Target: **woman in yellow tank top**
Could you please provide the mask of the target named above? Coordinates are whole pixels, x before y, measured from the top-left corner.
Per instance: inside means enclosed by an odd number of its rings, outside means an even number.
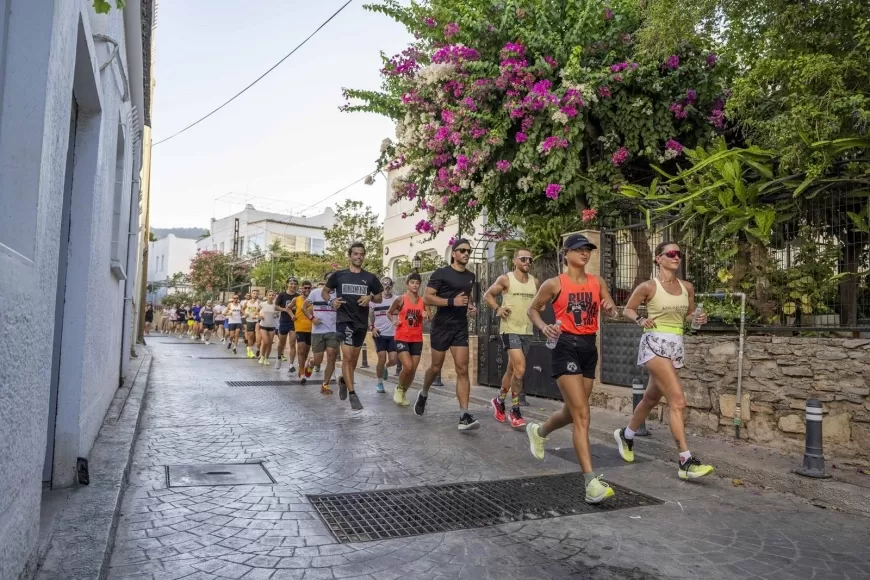
[[[667,398],[670,428],[679,451],[679,465],[678,476],[683,479],[694,479],[713,473],[714,467],[703,464],[689,452],[684,424],[685,397],[677,373],[684,365],[683,329],[687,318],[695,309],[694,289],[691,283],[678,279],[677,274],[683,257],[678,244],[663,242],[656,247],[655,256],[658,272],[656,277],[636,288],[623,312],[623,316],[635,322],[644,329],[640,342],[637,363],[649,370],[650,378],[643,399],[638,405],[627,427],[615,430],[614,435],[620,455],[627,463],[634,460],[633,445],[635,433],[663,397]],[[642,303],[647,306],[647,316],[640,316],[636,311]],[[701,311],[695,323],[706,324],[706,314]]]

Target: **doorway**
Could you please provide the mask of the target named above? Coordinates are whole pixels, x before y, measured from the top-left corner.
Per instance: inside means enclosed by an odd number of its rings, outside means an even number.
[[[74,168],[76,130],[78,117],[78,108],[74,95],[71,99],[71,116],[63,193],[57,276],[51,367],[50,397],[47,430],[46,448],[42,478],[44,486],[50,486],[52,480],[58,393],[60,370],[61,347],[63,334],[67,273],[69,258],[71,206]]]

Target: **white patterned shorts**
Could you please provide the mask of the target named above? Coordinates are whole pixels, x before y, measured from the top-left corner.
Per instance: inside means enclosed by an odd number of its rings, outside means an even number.
[[[656,357],[666,358],[671,360],[674,368],[678,369],[684,367],[684,359],[685,353],[684,349],[683,336],[677,334],[661,332],[645,332],[640,341],[637,361],[637,365],[641,366]]]

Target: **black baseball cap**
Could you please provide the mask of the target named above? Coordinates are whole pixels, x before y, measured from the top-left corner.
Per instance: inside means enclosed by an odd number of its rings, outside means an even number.
[[[454,241],[452,245],[451,250],[451,251],[455,251],[458,247],[464,244],[471,246],[471,245],[468,239],[464,238],[459,238],[455,240]]]
[[[591,250],[597,249],[597,246],[589,241],[587,237],[581,234],[572,234],[567,237],[563,245],[563,249],[564,251],[580,249],[581,248],[587,248]]]
[[[294,282],[298,284],[298,281],[296,277],[294,276],[289,276],[287,279],[287,283]]]

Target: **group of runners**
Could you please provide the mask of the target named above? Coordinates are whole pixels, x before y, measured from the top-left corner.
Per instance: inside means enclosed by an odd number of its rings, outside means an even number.
[[[372,332],[377,352],[377,393],[384,393],[389,368],[401,362],[401,370],[392,398],[398,406],[411,406],[406,393],[415,380],[423,349],[423,323],[428,317],[427,308],[436,308],[430,331],[431,363],[425,372],[413,406],[415,415],[423,417],[433,381],[440,375],[448,351],[453,359],[459,408],[458,430],[477,430],[481,424],[470,411],[469,342],[469,317],[476,316],[475,274],[468,269],[472,245],[462,237],[451,244],[451,264],[433,272],[423,290],[419,274],[410,274],[405,281],[406,292],[400,296],[392,295],[393,281],[362,269],[366,248],[359,242],[348,248],[349,268],[329,273],[315,289],[310,282],[289,278],[286,291],[276,295],[270,290],[262,301],[254,290],[241,303],[237,294],[226,307],[207,304],[196,311],[180,307],[177,324],[181,329],[186,320],[193,337],[201,326],[204,340],[208,341],[208,331],[223,320],[225,331],[221,338],[234,352],[243,325],[246,331],[248,355],[267,365],[276,329],[278,333],[278,365],[284,359],[285,345],[289,339],[291,373],[297,372],[302,383],[327,359],[320,392],[331,395],[330,382],[340,348],[339,398],[356,410],[364,408],[355,387],[354,374],[367,332]],[[573,424],[573,443],[585,480],[586,502],[599,503],[614,495],[613,489],[594,472],[589,441],[590,411],[589,402],[598,362],[596,339],[602,312],[614,318],[620,316],[604,280],[585,271],[596,246],[581,234],[568,235],[562,249],[563,273],[542,282],[530,275],[534,256],[524,248],[514,252],[512,272],[499,277],[482,298],[500,319],[502,343],[509,361],[499,394],[490,401],[495,420],[526,431],[532,456],[543,461],[549,434]],[[683,328],[688,318],[696,325],[706,324],[706,313],[696,312],[693,285],[676,277],[683,257],[678,244],[662,243],[654,250],[658,276],[635,289],[621,315],[644,328],[636,362],[649,371],[650,379],[643,398],[627,425],[613,433],[617,451],[625,462],[634,462],[634,435],[663,396],[668,401],[669,425],[679,452],[679,478],[694,479],[713,473],[713,467],[700,462],[688,449],[683,418],[686,400],[676,372],[684,363]],[[520,411],[526,360],[535,327],[547,338],[551,354],[551,372],[562,395],[563,406],[543,423],[526,422]],[[554,322],[546,322],[541,314],[552,304]],[[642,304],[647,308],[645,317],[637,312]]]

